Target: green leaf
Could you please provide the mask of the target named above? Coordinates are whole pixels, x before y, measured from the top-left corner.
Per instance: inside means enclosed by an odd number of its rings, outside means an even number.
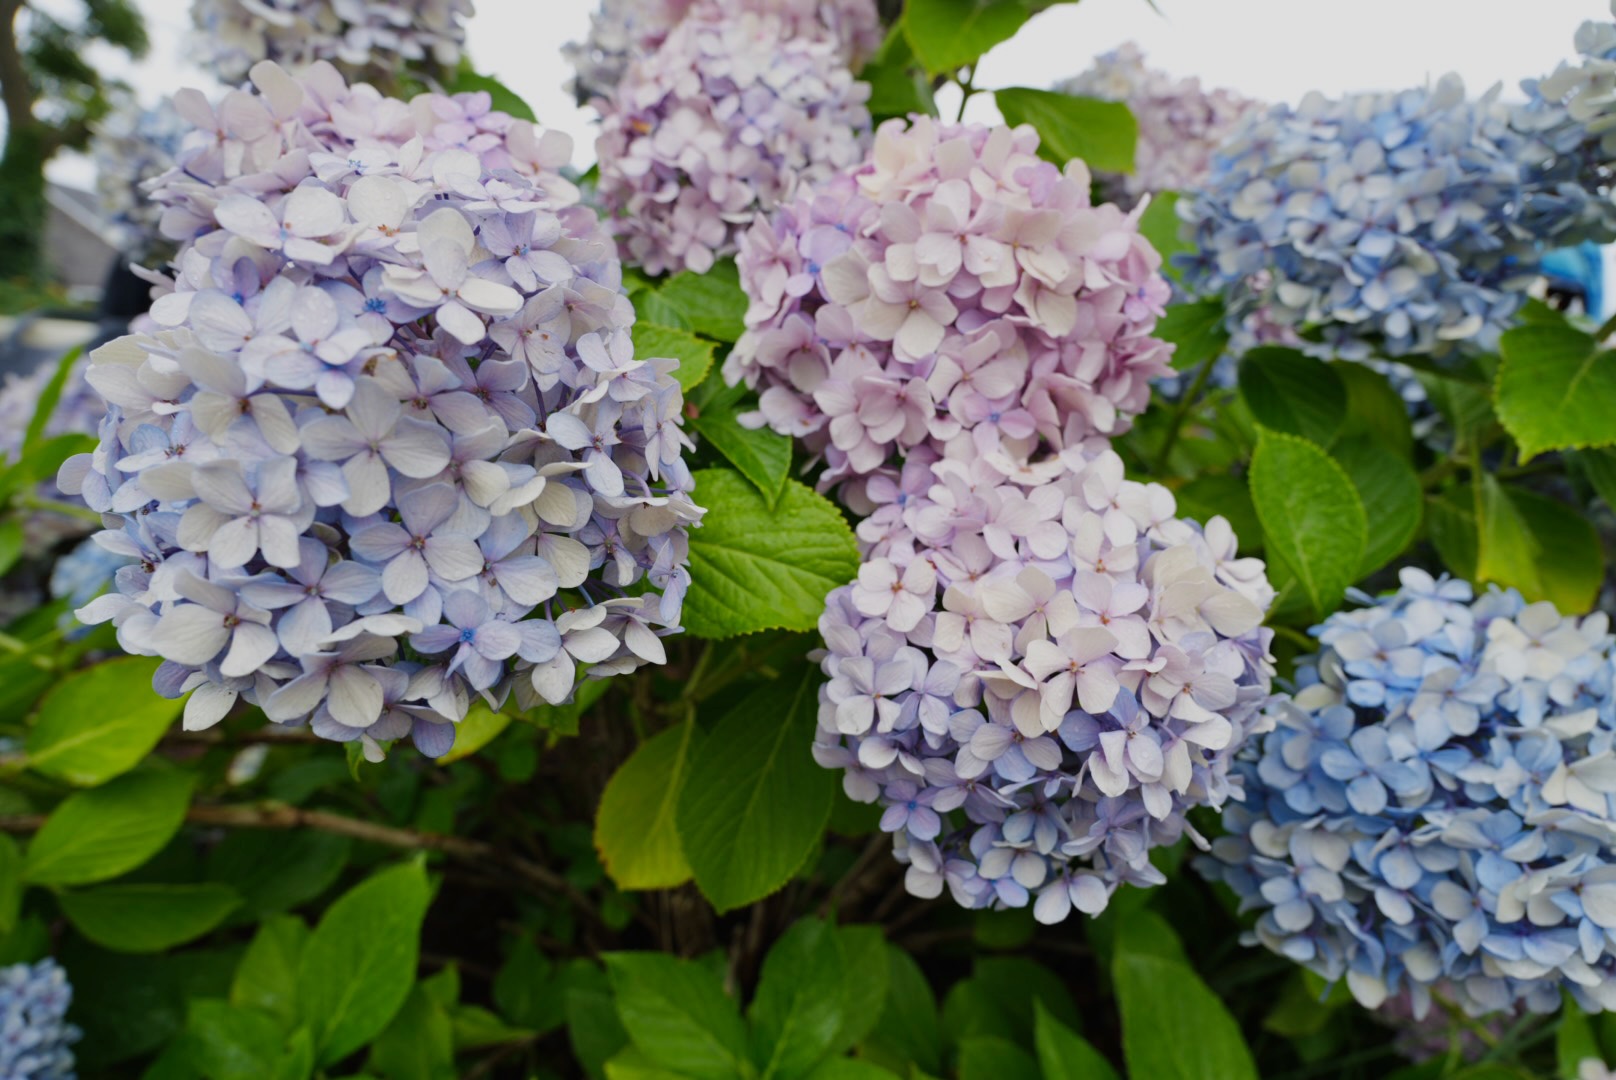
[[[1596,529],[1586,516],[1551,498],[1517,487],[1506,487],[1489,473],[1477,475],[1475,508],[1478,536],[1475,578],[1479,582],[1492,582],[1517,588],[1528,601],[1549,600],[1564,613],[1581,613],[1593,608],[1604,576],[1603,549]]]
[[[214,883],[194,884],[127,884],[107,885],[84,891],[62,891],[57,900],[69,920],[86,938],[113,950],[136,953],[159,952],[197,939],[217,927],[242,900],[230,887]]]
[[[23,857],[15,841],[8,834],[0,834],[0,939],[7,937],[17,928],[23,891],[22,870]]]
[[[24,435],[22,457],[26,459],[33,457],[45,441],[45,432],[50,420],[56,409],[74,367],[82,353],[82,347],[74,347],[60,358],[50,380],[41,391]]]
[[[994,91],[995,101],[1006,122],[1011,125],[1030,124],[1040,133],[1040,155],[1061,167],[1073,160],[1081,160],[1095,172],[1128,173],[1133,172],[1138,131],[1137,122],[1125,104],[1049,91],[1024,88],[1011,88]]]
[[[1330,367],[1346,387],[1348,400],[1348,416],[1337,439],[1344,440],[1359,436],[1370,438],[1388,451],[1402,458],[1410,458],[1413,447],[1413,433],[1407,403],[1384,375],[1358,363],[1336,363]]]
[[[1017,1044],[996,1036],[971,1036],[961,1040],[957,1074],[960,1080],[1041,1080],[1038,1064]]]
[[[515,718],[509,713],[495,710],[478,697],[472,701],[465,718],[455,725],[453,745],[447,753],[435,760],[440,765],[447,765],[471,757],[483,749],[503,732]]]
[[[1589,1020],[1569,994],[1565,994],[1562,1006],[1561,1017],[1556,1029],[1556,1059],[1558,1080],[1577,1080],[1581,1062],[1590,1059],[1603,1061],[1599,1044]]]
[[[867,105],[876,122],[893,117],[905,117],[915,113],[936,116],[937,111],[930,84],[918,66],[900,21],[888,33],[882,47],[858,73],[860,79],[871,86],[871,94]]]
[[[568,1038],[574,1056],[587,1074],[596,1080],[604,1075],[604,1063],[628,1044],[628,1036],[619,1018],[607,975],[590,960],[576,959],[567,966],[563,979]]]
[[[210,854],[206,866],[207,879],[228,884],[244,897],[243,914],[254,919],[289,910],[320,896],[335,883],[351,855],[353,844],[347,837],[307,830],[284,832],[242,830],[229,833]]]
[[[260,926],[235,973],[230,990],[230,1003],[240,1006],[256,1008],[275,1017],[285,1031],[295,1027],[299,1015],[297,986],[300,961],[309,936],[308,926],[296,916],[278,915],[266,919]]]
[[[900,1074],[870,1062],[852,1058],[831,1058],[822,1062],[807,1075],[803,1080],[901,1080]]]
[[[684,330],[639,320],[633,328],[636,358],[643,360],[658,358],[673,358],[679,362],[673,373],[682,390],[687,393],[705,379],[713,363],[715,345]]]
[[[412,861],[378,872],[337,899],[323,916],[302,953],[297,990],[302,1014],[312,1026],[318,1061],[324,1066],[340,1061],[380,1033],[402,1005],[415,978],[421,925],[430,899],[425,873],[420,861]]]
[[[1321,617],[1334,609],[1362,565],[1367,544],[1367,522],[1364,506],[1345,471],[1316,445],[1298,437],[1264,430],[1252,460],[1249,479],[1253,501],[1264,531],[1266,552],[1292,572],[1316,616]]]
[[[25,744],[29,767],[41,774],[80,786],[95,786],[128,771],[150,752],[184,707],[181,701],[162,698],[152,692],[151,681],[160,661],[131,656],[106,661],[66,675],[43,699]]]
[[[734,406],[745,390],[742,386],[715,396],[687,422],[688,426],[709,443],[744,476],[758,488],[769,508],[776,508],[790,471],[792,452],[792,440],[768,428],[746,428],[739,423]]]
[[[454,1040],[449,1014],[419,984],[412,988],[395,1017],[370,1048],[366,1066],[390,1080],[454,1080],[459,1075],[454,1067]]]
[[[1455,489],[1438,496],[1428,496],[1425,505],[1425,517],[1428,536],[1446,568],[1456,576],[1473,581],[1477,579],[1478,537],[1473,499],[1462,497],[1460,489]]]
[[[972,976],[956,984],[948,994],[943,1006],[943,1028],[950,1038],[959,1039],[979,1035],[1002,1037],[1019,1046],[1032,1044],[1034,1040],[1034,1016],[1027,1005],[1040,1001],[1053,1015],[1074,1029],[1081,1027],[1080,1015],[1065,982],[1046,967],[1025,958],[990,956],[976,959]]]
[[[1334,459],[1343,467],[1359,496],[1369,525],[1366,547],[1355,577],[1362,578],[1385,565],[1407,548],[1419,530],[1424,502],[1420,480],[1408,462],[1365,435],[1339,442],[1332,452]]]
[[[684,627],[697,637],[720,638],[771,629],[806,631],[815,629],[828,592],[854,579],[858,568],[857,544],[843,516],[831,502],[799,483],[788,479],[773,510],[760,492],[739,473],[722,468],[697,471],[695,499],[708,510],[700,526],[690,532],[690,569],[692,581],[684,607]]]
[[[947,74],[975,61],[994,46],[1012,37],[1026,21],[1031,12],[1018,0],[907,0],[902,22],[905,34],[916,56],[931,75]]]
[[[162,849],[181,827],[196,777],[175,770],[128,773],[102,786],[69,796],[52,812],[27,849],[21,876],[32,884],[81,885],[102,881],[134,869]]]
[[[684,1075],[662,1067],[645,1054],[632,1045],[622,1050],[605,1063],[604,1072],[607,1080],[683,1080]]]
[[[1462,457],[1468,447],[1485,434],[1496,421],[1492,400],[1482,387],[1456,380],[1422,375],[1420,379],[1432,406],[1447,420],[1455,435],[1454,455]]]
[[[1116,1072],[1109,1061],[1085,1040],[1052,1016],[1041,1001],[1035,1001],[1035,1043],[1043,1080],[1119,1080]]]
[[[840,994],[843,1004],[844,1019],[831,1046],[831,1054],[841,1054],[865,1038],[877,1023],[886,1000],[890,981],[890,967],[887,944],[880,928],[876,926],[844,926],[836,930],[843,962],[843,980]]]
[[[1129,1076],[1164,1080],[1257,1080],[1259,1075],[1237,1025],[1219,999],[1187,964],[1164,955],[1160,944],[1161,923],[1130,916],[1122,921],[1112,966],[1121,1020],[1123,1048]]]
[[[8,573],[19,561],[25,549],[25,538],[21,518],[12,517],[0,522],[0,576]]]
[[[707,273],[681,272],[664,283],[658,290],[660,297],[676,310],[692,331],[721,342],[734,344],[744,331],[748,301],[740,285],[738,272],[732,258],[718,261]]]
[[[1182,239],[1181,222],[1177,214],[1178,192],[1164,191],[1149,196],[1149,202],[1139,220],[1139,232],[1162,257],[1162,273],[1175,282],[1181,278],[1181,272],[1173,263],[1173,255],[1191,250],[1191,245]],[[1214,302],[1213,306],[1218,308],[1221,323],[1222,307]]]
[[[1329,447],[1348,417],[1348,391],[1333,365],[1295,350],[1275,347],[1259,347],[1249,351],[1239,360],[1239,393],[1258,423],[1271,430],[1302,437],[1322,447]]]
[[[1176,346],[1171,362],[1176,370],[1187,371],[1218,358],[1227,348],[1230,338],[1225,322],[1226,313],[1221,301],[1211,300],[1198,302],[1173,304],[1167,307],[1164,317],[1157,322],[1156,336]]]
[[[911,955],[897,946],[887,945],[885,949],[889,972],[889,986],[884,1005],[873,1028],[861,1046],[861,1053],[892,1068],[902,1070],[912,1063],[929,1073],[938,1073],[942,1066],[942,1038],[936,1000],[929,982]]]
[[[755,1059],[763,1064],[763,1076],[788,1079],[802,1076],[831,1051],[845,1020],[845,960],[837,932],[828,922],[806,917],[793,924],[774,944],[764,961],[756,995],[748,1011]]]
[[[1223,516],[1234,530],[1242,552],[1261,551],[1263,535],[1247,483],[1243,478],[1226,474],[1202,474],[1189,481],[1174,492],[1179,514],[1204,523],[1214,516]]]
[[[694,755],[676,810],[677,828],[698,887],[720,913],[754,902],[780,888],[797,872],[820,841],[829,817],[837,783],[833,775],[817,765],[809,752],[817,722],[818,668],[801,666],[754,690],[724,715]]]
[[[701,731],[693,721],[686,721],[644,742],[613,774],[601,797],[594,830],[594,842],[604,868],[619,889],[671,889],[691,879],[691,869],[685,857],[675,825],[675,810],[693,753],[701,741]]]
[[[1606,449],[1591,449],[1576,453],[1576,460],[1598,497],[1603,500],[1608,508],[1616,510],[1616,450]]]
[[[262,1080],[275,1074],[282,1055],[284,1044],[282,1033],[273,1017],[256,1009],[234,1006],[227,1002],[205,998],[191,1001],[188,1012],[187,1031],[192,1062],[210,1080]]]
[[[565,1019],[566,996],[564,987],[556,977],[554,965],[527,937],[518,939],[496,977],[492,988],[494,1001],[505,1017],[512,1022],[535,1032],[543,1033],[561,1025]]]
[[[520,120],[535,122],[537,118],[531,107],[516,93],[494,78],[476,73],[463,62],[447,89],[448,93],[487,92],[491,96],[493,109],[507,113]]]
[[[636,1047],[659,1066],[702,1080],[732,1080],[749,1068],[747,1033],[736,1004],[724,992],[717,976],[700,964],[657,953],[609,953],[604,957],[620,1019]]]
[[[450,1014],[454,1044],[457,1050],[475,1049],[511,1043],[532,1041],[537,1035],[533,1031],[508,1025],[491,1011],[472,1005],[460,1005],[453,1008]]]
[[[1542,324],[1517,327],[1505,333],[1501,341],[1502,360],[1495,375],[1494,394],[1499,419],[1519,444],[1522,461],[1549,450],[1611,445],[1616,439],[1616,351],[1601,350],[1592,336],[1563,325]]]

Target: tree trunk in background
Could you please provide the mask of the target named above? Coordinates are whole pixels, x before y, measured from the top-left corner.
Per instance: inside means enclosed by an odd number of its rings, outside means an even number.
[[[21,130],[9,130],[3,155],[0,159],[0,280],[23,279],[33,282],[43,278],[42,241],[48,208],[46,199],[45,158],[50,142],[48,132],[39,125],[30,123]]]

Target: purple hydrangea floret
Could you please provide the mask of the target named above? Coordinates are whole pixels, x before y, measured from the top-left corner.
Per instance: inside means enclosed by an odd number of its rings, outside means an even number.
[[[434,757],[445,753],[474,693],[497,705],[568,701],[583,665],[597,678],[666,660],[661,637],[677,632],[688,579],[686,529],[697,522],[673,361],[636,358],[614,244],[555,169],[569,156],[568,140],[490,110],[486,93],[392,101],[318,63],[299,79],[268,62],[253,68],[253,90],[232,91],[216,107],[186,91],[176,104],[198,127],[155,190],[169,235],[187,239],[144,330],[98,350],[88,378],[110,404],[98,449],[63,466],[60,483],[107,517],[97,542],[137,561],[117,574],[117,590],[80,609],[85,622],[112,621],[127,652],[163,657],[154,685],[169,697],[189,692],[184,725],[204,729],[245,698],[277,723],[308,723],[320,737],[361,743],[369,756],[405,735]]]
[[[1102,911],[1118,885],[1162,883],[1150,852],[1187,834],[1204,845],[1184,817],[1193,806],[1220,806],[1231,795],[1230,765],[1269,696],[1271,632],[1260,626],[1272,595],[1260,560],[1236,557],[1234,533],[1221,517],[1202,527],[1174,516],[1174,498],[1163,486],[1124,480],[1122,459],[1098,437],[1035,463],[970,450],[929,464],[911,459],[896,482],[879,477],[869,487],[882,504],[857,530],[866,555],[856,582],[831,593],[819,625],[825,642],[816,760],[845,772],[844,789],[855,800],[880,803],[911,894],[934,898],[946,888],[964,908],[1032,907],[1042,923]]]
[[[1224,810],[1225,835],[1197,866],[1230,886],[1257,921],[1249,939],[1347,986],[1366,1007],[1404,997],[1421,1016],[1439,993],[1471,1014],[1558,1009],[1565,990],[1590,1012],[1616,1008],[1616,696],[1612,691],[1614,642],[1605,614],[1566,618],[1549,602],[1526,603],[1517,592],[1492,589],[1477,598],[1469,585],[1408,568],[1397,593],[1330,617],[1314,631],[1322,650],[1298,666],[1298,689],[1268,710],[1268,729],[1238,763],[1245,798]]]

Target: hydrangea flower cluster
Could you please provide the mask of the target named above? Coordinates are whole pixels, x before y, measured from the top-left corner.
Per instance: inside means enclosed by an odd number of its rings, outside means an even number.
[[[1174,497],[1162,486],[1126,481],[1120,456],[1098,438],[1036,463],[969,449],[925,465],[923,454],[905,464],[900,482],[871,482],[882,504],[857,530],[867,553],[856,582],[831,593],[819,625],[825,641],[816,760],[845,771],[844,788],[856,801],[880,802],[912,895],[934,898],[946,887],[965,908],[1032,906],[1040,922],[1059,922],[1073,910],[1098,914],[1119,884],[1152,885],[1165,880],[1148,859],[1153,848],[1194,833],[1184,814],[1195,805],[1219,806],[1231,794],[1229,765],[1269,697],[1271,632],[1260,626],[1272,593],[1259,560],[1237,558],[1235,535],[1222,517],[1200,526],[1174,517]]]
[[[1200,869],[1228,883],[1258,918],[1253,939],[1333,980],[1342,979],[1368,1008],[1405,993],[1423,1016],[1435,986],[1473,1015],[1510,1010],[1552,1011],[1566,988],[1586,1010],[1616,1009],[1616,699],[1608,617],[1565,618],[1548,602],[1526,604],[1514,590],[1474,596],[1470,586],[1409,568],[1398,592],[1364,608],[1332,615],[1316,632],[1322,651],[1298,667],[1299,690],[1269,711],[1273,727],[1240,765],[1246,800],[1225,809],[1226,830]]]
[[[572,88],[580,100],[610,96],[635,58],[653,54],[696,4],[730,18],[748,11],[784,19],[786,36],[818,35],[829,30],[838,42],[847,63],[855,70],[881,47],[883,31],[874,0],[603,0],[593,15],[587,40],[563,46],[563,54],[576,72]]]
[[[156,191],[169,235],[193,235],[151,317],[158,328],[99,349],[89,379],[110,403],[97,453],[67,462],[60,481],[114,523],[97,540],[140,561],[117,575],[118,590],[81,610],[85,622],[113,620],[126,651],[164,657],[154,683],[168,697],[188,692],[185,726],[206,728],[244,697],[278,723],[309,723],[322,738],[360,742],[369,756],[405,734],[433,757],[446,752],[473,692],[498,702],[567,701],[584,664],[595,678],[666,660],[661,636],[677,631],[688,576],[685,528],[697,521],[673,360],[636,359],[630,333],[633,316],[611,240],[554,169],[569,157],[568,139],[490,111],[486,94],[394,101],[317,63],[299,80],[269,62],[252,69],[255,92],[233,91],[216,107],[189,91],[176,104],[199,128]]]
[[[70,1048],[80,1037],[79,1029],[64,1020],[73,995],[64,970],[51,959],[32,964],[17,964],[0,969],[0,1075],[12,1080],[71,1080],[74,1075],[74,1058]]]
[[[126,107],[115,111],[98,125],[89,147],[97,172],[96,187],[104,216],[117,233],[122,253],[139,260],[151,260],[161,245],[159,227],[162,207],[150,199],[143,186],[172,169],[183,138],[191,127],[167,104],[153,108]]]
[[[255,64],[267,60],[296,69],[322,59],[353,73],[386,74],[425,64],[448,70],[458,65],[465,40],[465,21],[473,12],[472,0],[200,0],[193,0],[192,11],[198,62],[226,83],[241,83]]]
[[[760,389],[760,423],[800,439],[826,460],[821,487],[887,470],[892,458],[926,446],[934,453],[968,433],[985,453],[1005,439],[1064,448],[1095,434],[1120,435],[1149,401],[1151,379],[1168,372],[1169,347],[1151,335],[1170,295],[1155,249],[1138,233],[1138,213],[1090,203],[1088,169],[1076,160],[1063,170],[1037,157],[1038,136],[1030,126],[943,125],[923,117],[881,125],[869,160],[802,195],[745,233],[738,262],[748,298],[747,331],[725,364],[724,376]]]
[[[42,394],[57,373],[57,366],[52,362],[25,374],[11,373],[0,380],[0,460],[15,464],[21,457],[28,428],[40,408]],[[88,356],[75,362],[64,383],[56,404],[42,431],[46,437],[94,433],[105,413],[105,403],[86,378],[90,363]],[[61,514],[41,511],[30,515],[24,524],[24,549],[31,552],[48,550],[64,539],[83,535],[93,530],[77,519]],[[47,482],[43,494],[52,498],[57,494]]]
[[[1138,139],[1133,174],[1102,174],[1100,178],[1110,199],[1131,201],[1146,193],[1197,190],[1212,172],[1213,150],[1245,119],[1264,106],[1226,89],[1204,90],[1198,78],[1177,79],[1167,73],[1147,66],[1142,50],[1132,41],[1097,57],[1090,69],[1056,87],[1064,93],[1125,103],[1138,123]]]
[[[1537,233],[1565,247],[1589,238],[1605,242],[1616,236],[1616,209],[1609,197],[1616,160],[1616,23],[1585,21],[1574,36],[1579,62],[1562,64],[1555,72],[1543,78],[1522,83],[1529,102],[1515,113],[1514,126],[1528,139],[1522,154],[1533,166],[1534,182],[1527,194],[1525,212]]]
[[[1178,203],[1198,251],[1184,258],[1186,287],[1200,295],[1221,295],[1228,304],[1232,326],[1261,308],[1269,321],[1298,328],[1317,325],[1351,339],[1363,356],[1373,340],[1384,355],[1440,354],[1462,343],[1490,349],[1524,299],[1539,254],[1521,212],[1525,174],[1508,110],[1491,95],[1467,101],[1461,79],[1450,74],[1428,88],[1392,93],[1355,94],[1336,101],[1311,93],[1297,106],[1278,105],[1245,121],[1219,150],[1210,176],[1197,196]]]
[[[611,97],[597,102],[603,120],[596,147],[599,164],[599,195],[630,260],[652,275],[687,269],[704,274],[717,258],[735,253],[738,238],[760,210],[764,212],[863,158],[872,122],[866,105],[871,88],[853,77],[838,36],[814,22],[721,2],[697,5],[669,35],[657,51],[631,65]]]

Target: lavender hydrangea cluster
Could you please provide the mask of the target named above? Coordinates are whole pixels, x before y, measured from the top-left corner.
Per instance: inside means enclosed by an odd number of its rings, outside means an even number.
[[[825,767],[845,769],[844,788],[856,801],[880,802],[912,895],[934,898],[946,888],[966,908],[1027,906],[1045,923],[1102,911],[1118,884],[1153,885],[1165,880],[1149,860],[1152,849],[1194,833],[1184,816],[1194,806],[1219,806],[1230,795],[1229,766],[1269,697],[1271,632],[1259,626],[1272,595],[1260,560],[1237,558],[1235,535],[1222,517],[1200,526],[1174,517],[1175,499],[1163,486],[1125,481],[1120,457],[1097,438],[1035,463],[969,450],[925,465],[922,454],[904,465],[901,481],[870,484],[882,504],[857,529],[867,554],[856,582],[831,593],[819,625],[826,644],[815,757]]]
[[[21,963],[0,969],[0,1075],[10,1080],[72,1080],[74,1074],[74,1057],[70,1047],[81,1038],[79,1030],[64,1020],[73,992],[63,969],[52,960],[47,959],[31,965]]]
[[[1168,372],[1169,347],[1151,335],[1170,293],[1156,251],[1138,232],[1137,214],[1089,201],[1090,174],[1079,160],[1060,169],[1038,157],[1038,134],[1029,126],[942,125],[924,117],[882,124],[869,160],[798,197],[767,220],[760,218],[743,238],[738,264],[750,303],[745,334],[725,363],[724,376],[760,389],[760,410],[751,420],[802,440],[826,461],[821,487],[891,471],[892,459],[926,446],[933,453],[964,437],[988,453],[1005,441],[1064,448],[1095,434],[1119,435],[1149,402],[1150,379]]]
[[[609,98],[597,102],[603,121],[595,148],[599,164],[599,196],[631,261],[652,275],[683,270],[705,273],[717,259],[735,253],[739,237],[759,211],[768,211],[862,159],[870,136],[869,86],[853,78],[840,37],[820,23],[738,3],[698,3],[655,52],[632,64]]]
[[[104,217],[116,231],[121,253],[138,260],[151,261],[162,244],[159,230],[162,207],[149,198],[143,186],[172,169],[183,138],[191,127],[167,104],[153,108],[141,108],[133,104],[113,112],[97,126],[89,148],[97,171],[96,188]]]
[[[1315,631],[1322,651],[1298,667],[1298,691],[1269,711],[1272,727],[1239,765],[1246,798],[1223,813],[1226,832],[1199,868],[1230,885],[1258,921],[1251,939],[1348,987],[1368,1008],[1405,993],[1422,1016],[1437,989],[1473,1015],[1523,1008],[1539,1012],[1557,1009],[1565,989],[1587,1010],[1616,1009],[1616,697],[1613,693],[1613,641],[1606,616],[1564,617],[1547,601],[1527,605],[1517,593],[1493,589],[1477,598],[1468,584],[1405,568],[1400,590],[1361,609],[1335,614]]]
[[[465,41],[465,21],[474,11],[471,0],[193,0],[192,11],[198,62],[226,83],[241,83],[256,63],[268,60],[297,70],[320,59],[342,66],[346,71],[380,76],[396,74],[401,67],[452,69],[458,64]]]
[[[232,91],[216,106],[188,91],[176,103],[199,126],[156,191],[170,235],[192,235],[151,315],[157,328],[99,349],[88,379],[110,403],[97,452],[65,464],[60,482],[112,522],[98,542],[140,561],[117,574],[117,590],[81,609],[84,622],[113,621],[126,651],[163,657],[154,685],[168,697],[188,693],[185,726],[207,728],[243,698],[280,723],[307,723],[323,738],[360,742],[368,756],[406,735],[434,757],[447,751],[472,694],[526,704],[567,701],[584,665],[595,678],[666,660],[661,637],[677,631],[688,575],[686,529],[697,521],[673,360],[636,359],[614,245],[556,169],[571,152],[567,138],[490,111],[486,94],[391,100],[319,63],[298,79],[269,62],[252,69],[253,91]]]
[[[1532,165],[1533,179],[1524,210],[1536,233],[1564,247],[1590,238],[1604,243],[1616,236],[1616,208],[1609,197],[1616,163],[1616,23],[1587,21],[1574,36],[1578,62],[1561,64],[1551,75],[1522,83],[1529,102],[1517,111],[1512,124],[1526,138],[1521,155]]]
[[[1353,94],[1336,101],[1311,93],[1298,106],[1278,105],[1244,122],[1215,154],[1212,172],[1195,198],[1178,203],[1197,252],[1185,258],[1185,284],[1193,293],[1225,299],[1232,327],[1259,309],[1267,320],[1296,328],[1321,327],[1353,355],[1443,354],[1462,344],[1491,349],[1524,299],[1539,253],[1523,215],[1523,187],[1529,179],[1507,109],[1491,95],[1468,101],[1461,79],[1450,74],[1431,87],[1394,93]]]
[[[1097,57],[1090,69],[1056,87],[1063,92],[1127,104],[1138,124],[1138,141],[1132,174],[1103,174],[1099,177],[1110,199],[1132,201],[1147,193],[1197,190],[1211,173],[1214,149],[1246,118],[1264,106],[1226,89],[1203,90],[1198,78],[1178,78],[1146,65],[1143,51],[1132,41]]]

